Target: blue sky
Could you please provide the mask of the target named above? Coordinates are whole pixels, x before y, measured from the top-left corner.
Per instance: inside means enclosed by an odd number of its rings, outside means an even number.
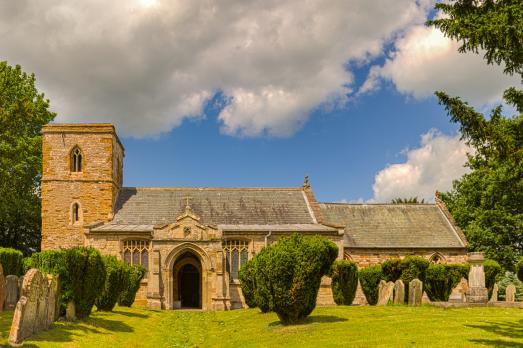
[[[429,17],[436,16],[434,0],[286,0],[171,1],[163,0],[85,0],[80,3],[63,0],[44,1],[30,0],[0,2],[0,59],[36,74],[38,88],[51,100],[51,109],[57,113],[56,123],[109,122],[115,124],[126,149],[124,183],[128,186],[221,186],[258,187],[299,186],[307,174],[320,201],[385,202],[397,197],[417,197],[432,200],[435,190],[450,190],[453,182],[467,172],[464,165],[469,148],[459,138],[457,130],[433,95],[435,90],[444,90],[483,110],[500,103],[503,90],[510,86],[521,86],[520,79],[502,74],[503,67],[486,65],[482,54],[458,54],[458,43],[446,38],[439,30],[423,25]]]

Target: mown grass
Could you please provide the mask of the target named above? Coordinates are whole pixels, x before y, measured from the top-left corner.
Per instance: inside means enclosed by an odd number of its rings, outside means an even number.
[[[336,347],[340,346],[357,347],[456,347],[482,346],[523,347],[523,310],[504,308],[473,308],[445,309],[425,306],[421,307],[393,306],[383,307],[318,307],[302,325],[282,326],[274,313],[262,314],[256,309],[239,310],[223,312],[183,311],[151,311],[146,309],[117,307],[113,313],[96,312],[87,320],[74,323],[57,322],[52,330],[39,333],[25,342],[26,347],[236,347]],[[6,344],[12,312],[0,313],[0,345]]]

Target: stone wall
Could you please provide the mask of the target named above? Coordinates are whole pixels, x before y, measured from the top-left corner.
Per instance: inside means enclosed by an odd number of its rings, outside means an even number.
[[[45,126],[42,131],[43,135],[42,217],[42,249],[53,249],[84,245],[84,234],[86,225],[99,221],[107,221],[112,218],[113,208],[122,180],[123,149],[115,133],[113,126],[104,124],[80,125],[65,125],[56,124]],[[82,150],[82,172],[72,172],[70,162],[70,152],[76,145]],[[80,207],[80,219],[79,223],[73,223],[71,211],[73,203],[78,203]]]
[[[459,264],[467,262],[467,255],[465,249],[375,249],[345,248],[345,258],[354,261],[360,269],[368,266],[378,264],[388,259],[395,258],[403,258],[409,255],[421,256],[429,260],[435,255],[437,255],[441,258],[440,263],[455,263]]]
[[[22,341],[38,331],[47,330],[58,317],[59,299],[59,289],[58,278],[42,274],[38,269],[30,269],[24,277],[19,301],[17,302],[9,336],[9,343],[12,345],[20,345]]]

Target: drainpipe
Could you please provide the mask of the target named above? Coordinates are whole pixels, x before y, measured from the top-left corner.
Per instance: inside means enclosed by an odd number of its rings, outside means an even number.
[[[270,232],[265,236],[265,247],[267,246],[268,238],[272,235],[272,231],[268,231]]]

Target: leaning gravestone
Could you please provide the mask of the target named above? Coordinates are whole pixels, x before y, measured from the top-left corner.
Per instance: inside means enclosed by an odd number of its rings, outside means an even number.
[[[466,292],[466,301],[470,303],[488,303],[488,291],[485,285],[485,277],[483,265],[484,259],[484,254],[481,252],[473,252],[468,254],[468,261],[470,265],[469,277],[469,281],[468,288]]]
[[[424,291],[422,296],[421,303],[424,304],[430,304],[431,302],[431,301],[426,292]]]
[[[5,278],[3,272],[3,268],[1,264],[0,265],[0,312],[2,312],[4,307],[4,303],[6,298],[6,293]]]
[[[411,305],[419,305],[421,304],[423,289],[423,283],[418,279],[414,279],[409,283],[408,304]]]
[[[380,282],[379,290],[378,299],[377,305],[381,305],[382,306],[387,305],[390,301],[391,303],[393,296],[394,284],[393,282],[389,282],[385,283],[382,279]]]
[[[404,304],[405,300],[405,287],[403,281],[399,278],[394,284],[394,304]]]
[[[514,284],[511,284],[506,287],[505,297],[505,301],[508,302],[515,302],[515,300],[516,288]]]
[[[353,304],[356,305],[368,305],[368,301],[367,301],[364,293],[362,289],[360,281],[358,279],[358,283],[354,300],[353,299]]]
[[[499,289],[497,283],[495,283],[493,287],[492,293],[491,297],[490,302],[497,302],[498,300],[498,293]]]
[[[6,278],[6,294],[5,309],[10,310],[14,310],[15,307],[19,297],[18,278],[16,275],[8,275]]]

